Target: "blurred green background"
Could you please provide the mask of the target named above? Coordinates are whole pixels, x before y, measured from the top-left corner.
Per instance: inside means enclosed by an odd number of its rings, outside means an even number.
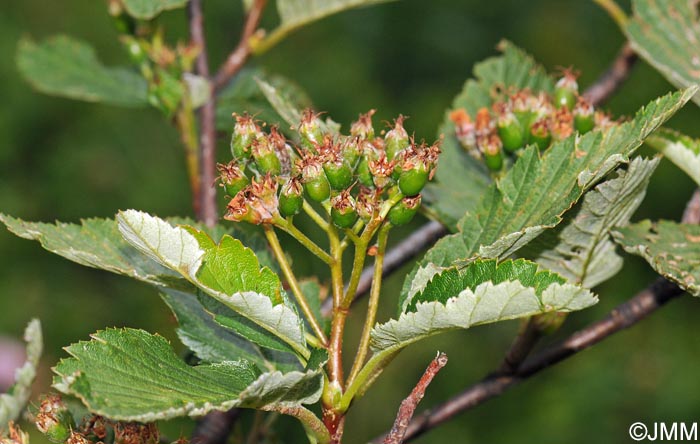
[[[549,69],[572,65],[582,72],[580,83],[584,88],[606,69],[624,40],[608,16],[588,0],[432,0],[405,0],[336,15],[299,31],[252,64],[294,79],[306,90],[316,106],[345,125],[369,108],[378,108],[376,123],[402,113],[411,117],[406,126],[420,138],[433,139],[444,112],[471,73],[472,64],[495,53],[496,42],[505,37],[525,49]],[[106,64],[127,62],[102,2],[78,0],[5,2],[0,10],[0,100],[0,211],[26,219],[75,221],[84,216],[112,217],[118,209],[137,208],[163,216],[191,214],[182,150],[175,130],[153,109],[137,110],[82,103],[37,94],[20,78],[13,61],[18,40],[24,35],[39,39],[61,32],[91,41]],[[631,330],[619,334],[424,436],[416,442],[536,442],[547,443],[628,442],[627,428],[635,421],[695,421],[700,410],[700,352],[700,338],[695,331],[700,304],[686,295]],[[47,342],[38,392],[48,389],[51,367],[63,354],[60,348],[106,326],[131,326],[162,333],[176,342],[172,317],[153,289],[123,278],[72,264],[0,228],[0,334],[18,337],[30,317],[41,318]],[[447,352],[451,361],[429,389],[420,409],[439,403],[483,376],[498,363],[518,327],[515,321],[442,336],[412,347],[401,354],[370,393],[354,405],[346,425],[346,443],[361,443],[389,429],[399,404],[438,349]],[[655,279],[649,267],[640,259],[629,257],[622,273],[598,289],[602,302],[589,310],[572,315],[556,339],[600,317]],[[664,160],[653,179],[648,195],[636,218],[678,218],[694,186],[688,178]],[[208,0],[205,5],[212,65],[218,64],[237,41],[243,16],[238,1]],[[646,102],[673,89],[654,69],[641,62],[608,108],[616,114],[630,114]],[[698,107],[690,103],[669,125],[700,137]],[[380,320],[392,314],[405,268],[387,283]],[[282,419],[280,433],[286,442],[303,442],[299,425]],[[164,16],[173,36],[184,30],[184,15],[180,10]],[[188,433],[186,422],[165,426],[170,437]],[[363,315],[353,316],[351,333],[358,333]],[[270,27],[276,20],[271,9],[262,22]],[[218,144],[222,155],[226,154],[227,136]]]

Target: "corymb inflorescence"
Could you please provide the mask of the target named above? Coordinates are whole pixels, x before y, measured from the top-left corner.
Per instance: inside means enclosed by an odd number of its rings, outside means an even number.
[[[480,108],[472,118],[465,109],[461,108],[452,111],[450,118],[455,125],[455,134],[463,148],[474,157],[482,160],[491,171],[501,171],[507,163],[508,156],[514,156],[521,149],[528,145],[535,145],[542,151],[546,150],[553,142],[564,139],[575,133],[584,134],[594,129],[602,129],[614,123],[606,113],[596,110],[588,100],[579,94],[577,76],[568,68],[555,86],[553,96],[543,92],[535,93],[528,89],[513,91],[507,99],[493,103],[491,108]]]
[[[316,112],[307,110],[302,113],[300,122],[295,128],[297,144],[289,140],[273,125],[265,132],[266,126],[249,115],[234,115],[236,121],[231,140],[231,151],[233,158],[228,164],[218,164],[220,185],[230,198],[224,219],[259,224],[279,224],[302,211],[305,204],[320,203],[336,227],[345,229],[377,219],[388,219],[394,226],[410,222],[420,206],[420,192],[434,174],[440,150],[439,141],[431,145],[416,142],[403,127],[404,117],[399,116],[387,131],[376,132],[372,122],[374,109],[362,115],[351,126],[349,136],[327,130]]]

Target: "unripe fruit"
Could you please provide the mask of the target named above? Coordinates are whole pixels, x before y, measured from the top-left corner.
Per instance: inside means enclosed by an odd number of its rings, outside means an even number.
[[[502,145],[500,139],[495,134],[485,139],[479,144],[483,155],[486,166],[492,171],[500,171],[503,167],[504,162],[503,160]]]
[[[582,97],[580,97],[574,109],[574,128],[581,134],[587,133],[595,127],[594,108],[587,100]]]
[[[331,200],[332,207],[331,208],[331,218],[334,224],[335,225],[340,228],[351,228],[358,218],[358,215],[355,206],[355,201],[348,191],[342,192]]]
[[[269,174],[273,176],[278,176],[281,172],[282,166],[281,162],[269,140],[269,139],[264,136],[255,140],[252,145],[252,155],[258,170],[262,175]]]
[[[36,427],[51,441],[57,443],[64,443],[71,435],[71,431],[74,427],[74,421],[72,415],[65,404],[59,396],[51,395],[42,401],[39,411],[36,415]]]
[[[290,217],[299,213],[303,206],[303,187],[298,178],[292,178],[282,186],[279,198],[279,210],[281,215],[285,217]]]
[[[361,184],[367,187],[374,188],[374,183],[373,178],[369,168],[369,162],[367,156],[363,155],[361,158],[357,168],[358,179]]]
[[[298,129],[301,141],[303,146],[308,149],[314,151],[318,145],[322,144],[323,140],[323,135],[318,117],[318,114],[314,113],[311,109],[306,109],[302,114],[301,120]]]
[[[309,198],[314,201],[318,202],[322,202],[328,199],[330,195],[330,186],[325,174],[322,173],[316,177],[311,179],[307,179],[304,183],[304,188]]]
[[[554,105],[558,108],[565,107],[572,111],[575,104],[578,93],[578,85],[576,79],[576,75],[568,70],[564,72],[564,76],[557,82],[554,94]]]
[[[251,146],[256,139],[264,136],[252,117],[245,115],[242,116],[234,114],[236,120],[230,146],[233,157],[237,159],[248,159],[251,155]]]
[[[403,171],[399,174],[398,184],[400,191],[406,196],[414,196],[419,194],[424,187],[428,180],[429,171],[424,162],[419,161],[409,169],[407,169],[405,164]]]
[[[508,112],[508,113],[501,115],[498,120],[497,127],[498,134],[501,140],[503,148],[507,153],[512,153],[522,147],[524,143],[523,131],[518,120],[513,113]]]
[[[353,181],[353,171],[349,165],[341,159],[324,163],[323,168],[329,183],[332,189],[340,191],[345,189],[351,185]]]
[[[400,115],[395,121],[395,124],[393,129],[387,132],[385,136],[385,149],[388,160],[393,160],[396,155],[408,147],[410,143],[408,134],[403,126],[404,117]]]
[[[541,120],[534,123],[532,126],[530,133],[530,142],[536,144],[541,152],[548,148],[551,142],[551,135],[548,128],[547,122],[545,120]]]
[[[414,197],[405,197],[391,208],[387,216],[390,223],[396,226],[407,224],[412,220],[420,207],[421,201],[421,196],[418,195]]]
[[[358,137],[365,140],[372,140],[375,135],[374,129],[372,123],[372,116],[375,114],[376,110],[372,109],[366,113],[359,116],[358,120],[351,125],[350,132],[353,137]]]
[[[221,185],[225,190],[226,194],[232,197],[236,195],[236,194],[250,183],[248,179],[236,164],[233,161],[228,164],[217,164],[217,168],[220,173],[219,180],[221,181]]]

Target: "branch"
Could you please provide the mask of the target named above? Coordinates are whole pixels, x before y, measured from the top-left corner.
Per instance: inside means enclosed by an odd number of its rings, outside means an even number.
[[[394,424],[390,432],[385,438],[383,444],[400,444],[404,441],[404,437],[408,428],[411,419],[418,405],[423,398],[427,388],[437,374],[447,363],[448,359],[446,353],[439,353],[430,364],[408,397],[402,401]]]
[[[200,135],[199,140],[199,201],[197,206],[198,212],[197,217],[209,226],[214,226],[218,218],[216,200],[216,191],[214,187],[215,175],[216,151],[215,106],[213,95],[199,110]],[[192,43],[198,47],[199,51],[195,66],[196,73],[209,80],[209,72],[207,51],[203,25],[204,19],[202,12],[202,0],[190,0],[189,7],[189,20],[190,34]]]
[[[625,42],[615,59],[607,71],[602,74],[595,83],[590,86],[583,94],[585,98],[591,102],[594,106],[598,106],[605,102],[612,96],[628,77],[633,67],[638,60],[638,56],[634,51],[628,42]]]
[[[204,416],[197,424],[191,436],[190,440],[191,444],[225,444],[232,430],[233,425],[241,413],[240,409],[233,408],[227,411],[213,411]]]
[[[217,91],[224,87],[228,82],[243,66],[251,53],[250,43],[249,40],[254,35],[259,23],[266,4],[266,0],[255,0],[248,13],[242,34],[239,42],[235,49],[229,55],[214,77],[213,84],[214,91]]]
[[[393,247],[386,253],[382,273],[382,277],[389,275],[405,264],[409,262],[419,253],[427,247],[431,245],[438,239],[448,233],[447,230],[441,223],[434,221],[430,221]],[[369,292],[373,278],[373,267],[369,266],[362,271],[353,302],[365,295]],[[327,299],[322,306],[322,314],[327,317],[331,315],[333,300]]]
[[[603,319],[573,334],[563,341],[545,349],[522,364],[517,371],[511,374],[492,374],[436,408],[429,410],[411,422],[405,436],[405,441],[411,440],[463,412],[499,395],[509,388],[549,367],[570,357],[600,342],[618,332],[632,326],[682,294],[684,290],[662,278],[658,278],[655,282],[626,302],[615,308]],[[700,190],[696,190],[689,202],[684,213],[683,223],[700,223]],[[382,438],[378,438],[373,442],[381,442]]]

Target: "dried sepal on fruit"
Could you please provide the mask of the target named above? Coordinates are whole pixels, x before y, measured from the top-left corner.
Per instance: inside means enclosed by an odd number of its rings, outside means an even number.
[[[35,416],[35,422],[37,429],[47,437],[51,441],[57,443],[63,443],[71,436],[71,432],[75,427],[74,418],[66,405],[60,396],[52,394],[47,396],[43,399]]]

